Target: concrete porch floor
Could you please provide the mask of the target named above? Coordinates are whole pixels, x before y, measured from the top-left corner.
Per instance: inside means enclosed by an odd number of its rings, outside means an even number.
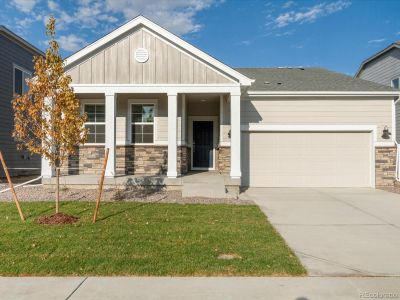
[[[182,190],[185,197],[199,196],[202,197],[224,197],[225,192],[231,196],[238,196],[240,184],[240,179],[232,179],[228,174],[224,174],[214,171],[193,171],[175,178],[169,178],[164,175],[145,176],[141,175],[119,175],[115,177],[105,177],[104,184],[104,188],[123,188],[129,186],[165,186],[167,190]],[[97,188],[100,179],[100,175],[84,174],[79,175],[64,175],[60,176],[60,184],[70,188]],[[41,182],[45,185],[54,185],[56,182],[56,177],[50,178],[43,178]]]

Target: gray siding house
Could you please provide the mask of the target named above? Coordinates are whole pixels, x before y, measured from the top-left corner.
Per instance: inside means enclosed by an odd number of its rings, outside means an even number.
[[[41,51],[3,26],[0,26],[0,148],[10,169],[17,168],[22,168],[19,170],[10,170],[11,176],[22,175],[39,174],[41,170],[32,170],[32,168],[40,168],[40,157],[31,155],[26,151],[17,151],[16,144],[12,136],[13,124],[13,111],[11,102],[14,95],[22,93],[26,91],[25,79],[30,77],[33,72],[33,64],[32,60],[35,55],[44,55]],[[0,177],[4,176],[3,168],[0,168]]]
[[[400,41],[397,41],[362,62],[360,67],[355,76],[355,77],[392,87],[396,89],[400,89]],[[396,102],[396,139],[398,143],[400,140],[400,103]]]

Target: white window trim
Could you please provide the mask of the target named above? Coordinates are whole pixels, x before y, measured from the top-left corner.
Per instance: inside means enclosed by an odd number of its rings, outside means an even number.
[[[14,99],[15,89],[15,69],[17,69],[21,71],[22,73],[22,82],[24,79],[24,73],[28,74],[29,78],[33,77],[32,76],[32,72],[14,63],[13,64],[13,79],[12,94]],[[23,86],[22,88],[22,94],[23,92]],[[24,84],[23,81],[22,84]]]
[[[104,105],[105,108],[105,102],[99,99],[84,99],[82,100],[81,101],[81,114],[83,115],[85,112],[85,106],[88,105]],[[106,123],[105,121],[103,122],[85,122],[84,125],[100,125],[104,124],[106,127]],[[103,146],[106,144],[104,143],[92,143],[86,142],[85,145],[96,146]]]
[[[397,79],[399,80],[399,90],[400,88],[400,75],[398,75],[394,77],[390,80],[390,84],[392,88],[394,88],[393,81]]]
[[[193,167],[193,160],[192,158],[191,161],[191,170],[216,170],[216,149],[218,145],[218,139],[219,141],[218,132],[218,116],[189,116],[188,119],[188,126],[189,124],[188,133],[188,137],[189,145],[191,149],[191,157],[193,158],[193,122],[196,121],[212,121],[213,123],[213,166],[210,168],[199,168]]]
[[[138,145],[142,146],[151,145],[158,145],[157,140],[158,140],[157,133],[157,129],[158,107],[158,99],[128,99],[128,107],[127,112],[128,110],[127,123],[128,126],[127,131],[128,135],[127,139],[126,139],[129,145]],[[152,104],[154,105],[154,109],[153,130],[153,143],[132,143],[132,135],[131,137],[132,132],[131,128],[132,124],[132,117],[131,119],[132,111],[132,105],[134,104],[141,105]],[[152,123],[148,123],[149,125]]]

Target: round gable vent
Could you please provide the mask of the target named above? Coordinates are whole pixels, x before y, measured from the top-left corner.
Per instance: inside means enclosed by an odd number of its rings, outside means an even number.
[[[147,50],[148,49],[142,48],[137,48],[135,52],[135,60],[140,63],[142,63],[146,62],[149,58],[149,54]]]

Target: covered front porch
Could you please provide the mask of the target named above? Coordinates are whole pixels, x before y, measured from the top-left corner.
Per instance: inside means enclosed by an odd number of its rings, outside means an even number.
[[[97,183],[104,158],[105,147],[110,149],[106,173],[106,184],[122,185],[128,181],[139,179],[147,184],[160,184],[172,188],[181,189],[185,175],[192,171],[210,171],[222,175],[228,187],[232,185],[240,187],[240,94],[237,88],[235,94],[232,88],[211,89],[207,86],[196,90],[191,87],[190,91],[144,92],[152,89],[133,89],[98,92],[93,90],[93,86],[82,87],[76,86],[75,90],[81,103],[81,112],[88,115],[86,126],[89,130],[88,140],[86,144],[77,146],[76,153],[70,156],[60,172],[67,185],[79,184],[89,186]],[[54,172],[46,160],[42,160],[42,173],[45,183],[51,183]]]

